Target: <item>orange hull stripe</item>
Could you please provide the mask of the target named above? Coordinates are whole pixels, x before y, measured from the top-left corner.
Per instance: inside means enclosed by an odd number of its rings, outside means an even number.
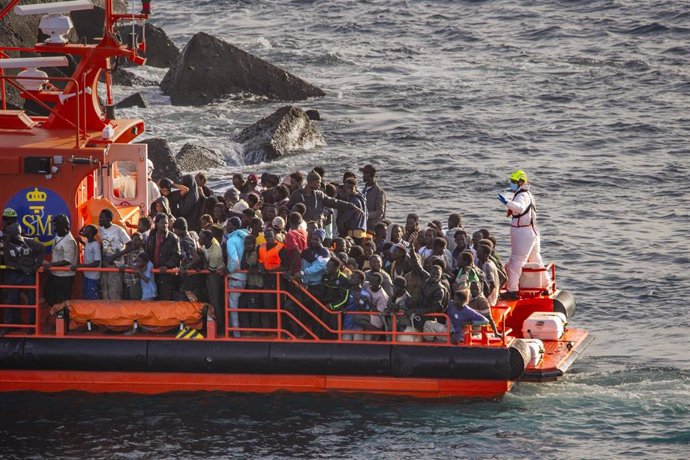
[[[55,392],[72,390],[99,393],[125,392],[143,394],[155,394],[184,391],[220,391],[254,393],[268,393],[278,391],[285,391],[301,393],[334,391],[345,392],[370,393],[428,398],[457,397],[499,398],[509,391],[514,382],[498,380],[469,380],[349,376],[299,375],[206,374],[99,372],[6,370],[0,372],[0,392],[26,391]]]

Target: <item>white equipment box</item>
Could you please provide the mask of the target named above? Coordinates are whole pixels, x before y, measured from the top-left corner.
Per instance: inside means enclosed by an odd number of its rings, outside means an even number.
[[[550,341],[559,340],[563,335],[567,321],[566,317],[563,313],[557,312],[534,312],[523,322],[522,331],[523,338],[527,339],[531,338]]]

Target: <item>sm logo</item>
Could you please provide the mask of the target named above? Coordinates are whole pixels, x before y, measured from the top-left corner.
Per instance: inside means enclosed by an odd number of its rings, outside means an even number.
[[[64,214],[71,218],[68,207],[63,199],[54,192],[49,189],[37,187],[31,187],[22,190],[11,197],[5,206],[14,209],[17,213],[19,222],[21,226],[23,235],[41,242],[46,248],[47,252],[51,252],[55,235],[52,221],[54,216]]]

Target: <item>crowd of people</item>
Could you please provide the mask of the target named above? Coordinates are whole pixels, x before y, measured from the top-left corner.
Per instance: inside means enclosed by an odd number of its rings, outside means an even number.
[[[371,164],[360,168],[361,184],[356,173],[347,170],[340,181],[326,181],[324,168],[317,167],[305,174],[296,171],[283,178],[269,173],[232,176],[232,186],[219,195],[209,188],[204,174],[185,175],[179,184],[163,178],[156,185],[161,195],[152,202],[149,215],[139,217],[137,231],[131,234],[113,222],[114,214],[108,207],[100,212],[98,226],[90,224],[80,229],[77,239],[70,232],[70,220],[64,215],[54,217],[55,238],[50,261],[44,261],[44,246],[22,236],[14,211],[6,208],[3,214],[2,263],[8,267],[3,274],[5,284],[34,284],[34,273],[42,266],[48,273],[43,297],[50,307],[72,298],[75,276],[83,275],[81,299],[176,300],[203,300],[213,305],[219,332],[225,330],[225,276],[231,292],[228,299],[230,330],[234,337],[276,328],[276,314],[260,310],[276,310],[277,301],[289,314],[283,324],[297,337],[332,338],[340,320],[347,340],[371,340],[377,331],[390,331],[394,314],[398,328],[433,333],[428,340],[441,339],[447,331],[458,337],[466,324],[488,324],[497,332],[491,313],[507,275],[496,248],[496,239],[486,228],[470,232],[463,227],[460,213],[450,213],[445,224],[436,219],[424,224],[416,213],[410,213],[403,224],[388,220],[386,194],[377,181],[377,171]],[[2,298],[5,304],[19,304],[19,289],[3,289]],[[278,273],[290,295],[278,299],[275,292]],[[5,309],[5,323],[17,321],[17,311]],[[104,266],[116,269],[102,272],[87,269]],[[356,312],[373,312],[366,316]]]

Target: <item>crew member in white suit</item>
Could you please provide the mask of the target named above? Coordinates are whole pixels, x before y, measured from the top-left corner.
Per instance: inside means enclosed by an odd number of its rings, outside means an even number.
[[[507,213],[511,220],[510,240],[511,244],[511,255],[506,265],[507,279],[507,291],[500,295],[502,299],[518,299],[519,281],[525,263],[536,263],[543,268],[542,259],[540,253],[540,234],[536,224],[536,205],[533,195],[531,194],[526,173],[519,169],[510,175],[510,190],[514,192],[513,198],[509,200],[499,193],[498,198],[507,208]]]

